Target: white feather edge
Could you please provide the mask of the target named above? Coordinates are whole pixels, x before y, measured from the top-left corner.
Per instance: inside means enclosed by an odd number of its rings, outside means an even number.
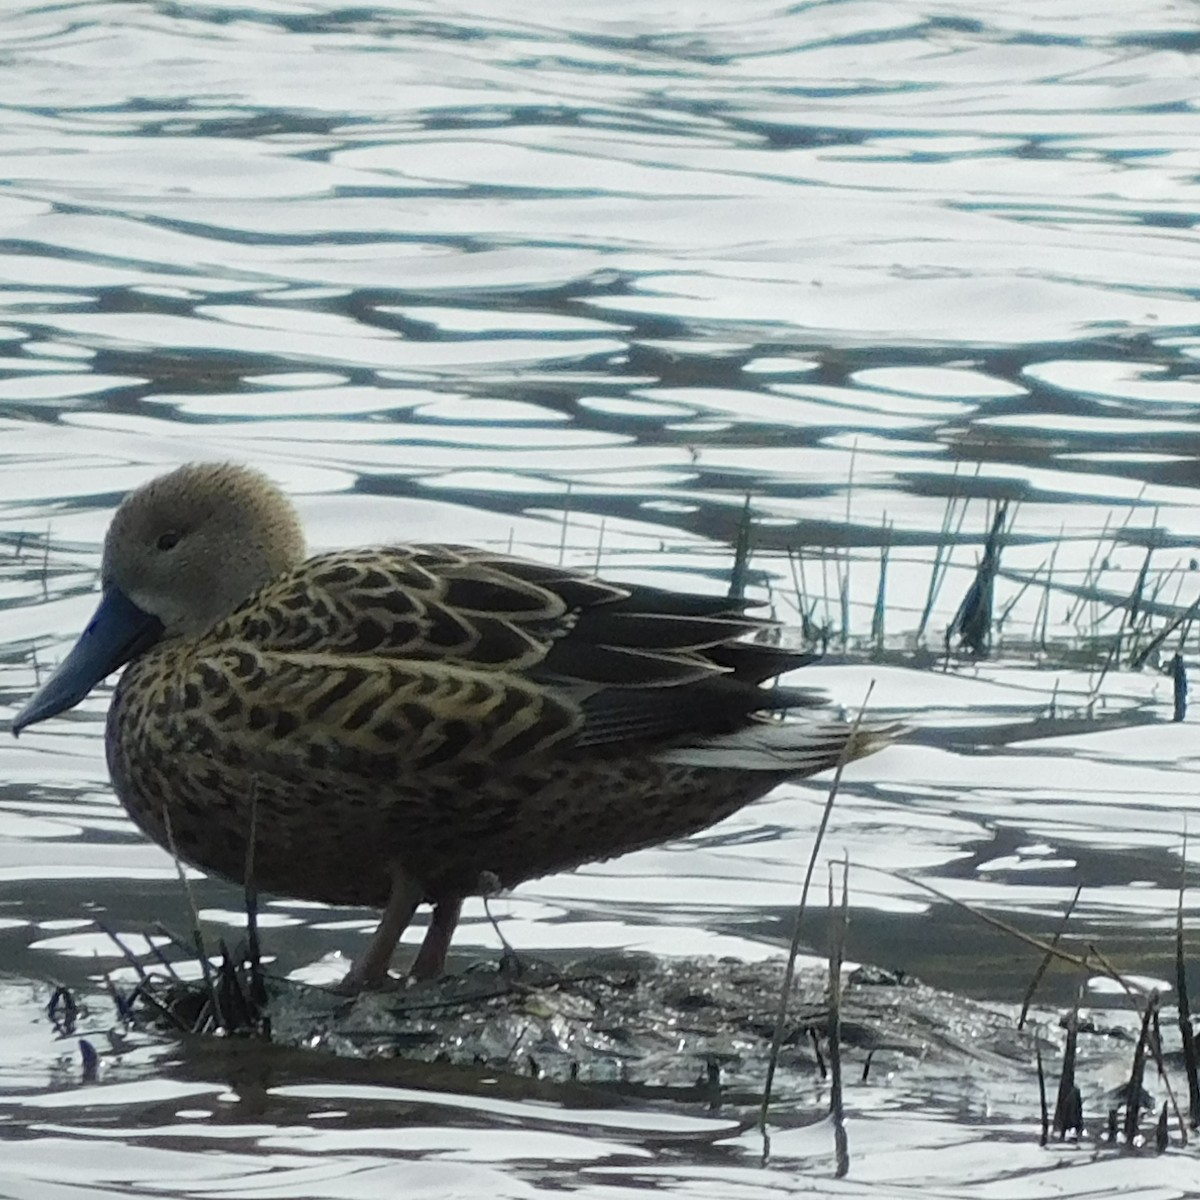
[[[779,772],[800,774],[826,769],[836,761],[852,731],[852,725],[842,722],[817,724],[783,721],[770,721],[711,738],[703,742],[665,749],[654,756],[658,761],[697,767]],[[900,726],[864,722],[855,733],[856,746],[850,758],[860,758],[881,748],[895,737]]]

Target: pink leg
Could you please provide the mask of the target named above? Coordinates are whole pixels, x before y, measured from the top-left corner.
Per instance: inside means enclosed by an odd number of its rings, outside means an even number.
[[[436,979],[444,973],[446,956],[459,919],[463,900],[460,896],[436,902],[429,927],[417,956],[409,973],[416,979]]]
[[[417,907],[423,898],[423,889],[397,867],[393,871],[393,882],[387,905],[365,951],[354,963],[346,976],[336,988],[340,993],[352,995],[364,990],[377,990],[383,987],[388,978],[388,970],[396,944],[409,923]]]

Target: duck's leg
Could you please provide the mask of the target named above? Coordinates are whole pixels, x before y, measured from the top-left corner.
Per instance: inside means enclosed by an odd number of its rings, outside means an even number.
[[[392,870],[392,888],[379,924],[369,940],[366,950],[354,963],[337,990],[345,994],[356,994],[363,990],[376,990],[383,987],[388,977],[388,969],[398,940],[410,922],[424,895],[423,889],[402,868],[395,866]]]
[[[436,979],[444,973],[447,953],[458,922],[463,902],[463,897],[452,897],[438,901],[435,905],[428,930],[410,972],[415,979]]]

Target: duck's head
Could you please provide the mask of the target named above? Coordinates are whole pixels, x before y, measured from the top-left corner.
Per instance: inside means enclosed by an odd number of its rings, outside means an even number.
[[[13,721],[13,733],[76,705],[96,683],[162,639],[197,637],[236,609],[259,588],[304,558],[304,540],[299,518],[287,498],[260,473],[234,464],[190,464],[155,479],[128,495],[117,510],[105,540],[101,570],[102,600],[93,618],[66,659]]]
[[[115,513],[104,543],[101,576],[104,592],[118,591],[135,606],[161,624],[163,637],[197,636],[234,611],[254,591],[304,558],[304,539],[297,513],[283,494],[259,472],[233,464],[191,464],[155,479],[129,494]]]

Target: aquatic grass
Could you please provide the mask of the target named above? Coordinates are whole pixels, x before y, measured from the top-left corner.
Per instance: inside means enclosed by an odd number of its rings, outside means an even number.
[[[835,552],[835,560],[838,570],[839,596],[839,608],[841,621],[840,642],[843,652],[848,649],[850,642],[850,592],[851,558],[849,549],[845,549],[843,558],[843,552]]]
[[[258,920],[258,894],[255,879],[255,857],[257,844],[258,790],[258,776],[252,778],[250,791],[247,840],[243,879],[244,883],[243,889],[246,920],[247,960],[249,971],[249,1006],[252,1011],[249,1024],[257,1025],[266,1005],[267,997],[261,962],[261,949]]]
[[[1150,606],[1158,606],[1169,603],[1161,599],[1167,585],[1171,580],[1175,571],[1175,567],[1170,567],[1165,570],[1158,570],[1152,576],[1147,578],[1143,589]],[[1137,630],[1138,634],[1150,632],[1153,622],[1152,611],[1148,609]],[[1170,607],[1177,607],[1176,600],[1171,600]],[[1177,585],[1177,594],[1180,589]]]
[[[606,529],[606,517],[602,515],[600,518],[597,534],[594,557],[593,570],[596,575],[602,574],[602,559]]]
[[[561,525],[560,543],[558,550],[558,565],[563,566],[565,562],[568,536],[570,524],[572,499],[572,481],[566,480]]]
[[[1118,662],[1122,657],[1122,635],[1127,624],[1132,642],[1131,656],[1136,652],[1136,638],[1138,630],[1139,618],[1144,619],[1142,604],[1145,595],[1148,576],[1153,554],[1153,547],[1148,547],[1122,614],[1122,620],[1117,632],[1113,656]]]
[[[1160,1154],[1168,1149],[1170,1144],[1169,1133],[1168,1106],[1164,1100],[1156,1125],[1155,1134],[1155,1143],[1156,1149]]]
[[[731,566],[728,596],[731,600],[744,600],[748,580],[749,566],[752,550],[752,497],[746,494],[736,529],[733,561]]]
[[[1077,1057],[1079,1022],[1079,1006],[1077,997],[1066,1020],[1066,1034],[1052,1125],[1053,1132],[1062,1140],[1068,1132],[1074,1132],[1077,1138],[1083,1135],[1082,1093],[1076,1081],[1075,1072]]]
[[[850,627],[852,557],[851,548],[847,545],[834,550],[834,559],[837,570],[839,605],[841,624],[841,635],[840,640],[843,653],[849,647],[851,634]],[[858,438],[854,438],[850,452],[846,489],[845,524],[847,529],[851,528]]]
[[[823,651],[827,648],[828,630],[817,625],[815,619],[817,601],[813,599],[811,606],[806,603],[807,587],[805,576],[803,553],[788,545],[786,553],[796,598],[795,605],[800,620],[802,639],[810,645],[820,643]]]
[[[1031,637],[1044,653],[1049,651],[1049,609],[1055,595],[1071,597],[1063,623],[1074,627],[1076,638],[1096,640],[1109,637],[1108,623],[1114,615],[1120,615],[1120,649],[1116,661],[1127,660],[1134,669],[1140,668],[1171,634],[1183,626],[1185,642],[1192,623],[1200,614],[1200,602],[1181,609],[1178,598],[1186,583],[1185,565],[1181,559],[1161,569],[1155,567],[1156,553],[1164,547],[1157,525],[1148,529],[1128,529],[1113,535],[1114,546],[1124,543],[1141,546],[1144,552],[1132,582],[1121,591],[1102,586],[1102,577],[1111,568],[1102,544],[1097,544],[1080,581],[1063,575],[1058,560],[1064,534],[1051,540],[1049,560],[1032,571],[999,568],[995,574],[1018,585],[1017,594],[1008,598],[996,619],[995,630],[1006,629],[1030,588],[1037,586],[1041,593],[1032,619]],[[1158,617],[1166,622],[1166,629],[1155,631]],[[1008,529],[1013,528],[1015,507],[1009,513]],[[1169,602],[1164,598],[1174,583],[1174,597]]]
[[[1002,541],[1008,514],[1008,501],[1001,501],[998,505],[984,545],[984,552],[977,566],[974,578],[946,632],[946,648],[949,653],[951,639],[957,635],[960,649],[965,648],[976,657],[984,658],[990,652],[996,575],[999,569]]]
[[[1178,608],[1181,595],[1187,579],[1187,572],[1181,559],[1177,559],[1175,563],[1160,580],[1160,591],[1169,579],[1175,578],[1175,589],[1170,602],[1172,607]]]
[[[1154,630],[1160,617],[1168,621],[1172,633],[1200,618],[1200,602],[1186,610],[1163,599],[1171,578],[1178,580],[1178,564],[1161,573],[1155,570],[1153,549],[1140,581],[1119,592],[1098,587],[1099,576],[1093,569],[1082,584],[1061,568],[1060,539],[1050,539],[1049,557],[1030,571],[1002,566],[1002,551],[1011,541],[1020,504],[1002,501],[993,511],[972,580],[946,631],[951,640],[960,639],[962,650],[979,655],[993,652],[998,638],[1029,652],[1052,653],[1056,649],[1078,659],[1094,641],[1098,663],[1109,658],[1113,664],[1134,653],[1133,668],[1145,664],[1144,639],[1150,637],[1156,649],[1166,638]],[[935,611],[934,600],[949,575],[949,544],[941,542],[934,552],[933,585],[914,627],[909,619],[900,630],[887,606],[896,542],[893,522],[884,520],[874,545],[879,555],[871,560],[833,547],[818,555],[822,578],[810,580],[813,555],[796,546],[783,546],[778,571],[791,577],[790,601],[806,641],[826,649],[835,639],[845,652],[879,657],[885,653],[886,629],[903,634],[908,645],[918,646]],[[1051,609],[1057,596],[1069,596],[1076,613],[1076,630],[1069,644],[1051,643]],[[862,628],[855,627],[854,573],[870,565],[875,570],[873,603],[858,606],[866,616]],[[947,537],[961,540],[963,507],[952,497],[946,522]],[[1108,624],[1115,617],[1120,618],[1121,653],[1112,659],[1112,639],[1118,627]],[[1091,624],[1085,628],[1078,615],[1080,601],[1091,607]],[[1029,628],[1028,642],[1012,632],[1018,620]],[[1000,580],[1017,585],[1001,593]],[[823,625],[813,618],[824,607]],[[1005,512],[1001,530],[995,527],[1001,512]],[[1029,597],[1036,591],[1036,606]]]
[[[841,1047],[841,1005],[842,995],[841,976],[849,918],[849,860],[843,858],[840,905],[835,906],[833,867],[831,863],[828,884],[828,912],[837,916],[831,921],[830,934],[828,995],[829,999],[828,1028],[827,1038],[829,1050],[830,1074],[830,1110],[834,1128],[836,1165],[835,1178],[843,1178],[848,1174],[850,1164],[843,1098]]]
[[[1041,1131],[1039,1141],[1039,1145],[1044,1148],[1048,1145],[1050,1126],[1044,1065],[1040,1047],[1035,1047],[1036,1066],[1039,1094]]]
[[[39,580],[41,584],[43,601],[48,601],[50,597],[49,579],[50,575],[50,546],[51,532],[48,526],[43,541],[43,550],[39,575]]]
[[[147,946],[166,976],[151,976],[114,933],[108,933],[140,976],[135,997],[150,1005],[157,1015],[185,1033],[251,1034],[269,1042],[272,1026],[266,1010],[268,997],[261,958],[254,862],[257,834],[257,786],[252,784],[249,800],[244,896],[246,931],[245,949],[232,950],[223,938],[218,940],[219,957],[215,968],[206,946],[192,889],[176,850],[169,812],[165,813],[167,838],[191,918],[190,939],[182,938],[157,922],[154,930],[171,945],[196,960],[203,980],[199,989],[183,980],[170,959],[147,933]],[[165,999],[157,993],[160,983],[171,989]]]
[[[1158,1034],[1157,1014],[1160,1006],[1160,997],[1157,989],[1137,989],[1137,993],[1146,998],[1146,1011],[1154,1011],[1153,1036],[1139,1038],[1139,1051],[1149,1050],[1155,1062],[1159,1080],[1166,1094],[1177,1121],[1182,1145],[1188,1145],[1187,1127],[1167,1071],[1162,1051],[1161,1040]],[[1122,984],[1127,994],[1136,1004],[1135,993],[1106,957],[1093,945],[1089,944],[1088,950],[1104,968],[1108,974]]]
[[[54,989],[46,1007],[47,1016],[58,1034],[64,1037],[74,1035],[80,1008],[72,990],[65,985],[59,984]]]
[[[1096,542],[1082,581],[1082,590],[1076,596],[1067,610],[1066,624],[1076,623],[1076,613],[1083,606],[1085,596],[1097,587],[1102,571],[1107,568],[1107,558],[1103,549],[1114,516],[1110,510],[1106,515],[1103,527]],[[1115,550],[1118,541],[1114,539],[1111,549]]]
[[[1059,928],[1055,931],[1041,960],[1024,994],[1017,1024],[1017,1029],[1023,1029],[1028,1016],[1029,1009],[1036,991],[1050,964],[1054,959],[1053,951],[1058,945],[1065,931],[1083,890],[1083,885],[1079,884],[1076,889],[1064,912]]]
[[[1138,1011],[1144,1015],[1159,1004],[1157,989],[1145,989],[1122,975],[1107,957],[1094,944],[1088,943],[1085,954],[1078,954],[1067,950],[1059,943],[1052,944],[1018,929],[1006,922],[972,907],[935,887],[904,872],[891,871],[880,867],[869,867],[868,869],[908,883],[932,894],[1017,940],[1089,973],[1099,971],[1118,984]],[[1140,1039],[1141,1052],[1149,1051],[1154,1058],[1160,1079],[1176,1117],[1182,1144],[1187,1145],[1187,1129],[1169,1078],[1158,1038]],[[1068,1043],[1065,1055],[1071,1056],[1071,1076],[1073,1080],[1074,1041],[1068,1024]],[[1071,1128],[1061,1124],[1056,1106],[1055,1128]],[[1075,1120],[1072,1109],[1064,1115],[1063,1120]],[[1064,1087],[1060,1081],[1060,1099]]]
[[[820,558],[822,582],[822,597],[824,601],[824,620],[822,630],[823,635],[822,652],[826,649],[834,628],[833,618],[830,603],[831,591],[829,575],[829,557],[826,553]]]
[[[100,1061],[99,1055],[91,1041],[87,1039],[79,1039],[79,1045],[81,1060],[81,1083],[96,1083],[99,1077]]]
[[[1147,598],[1145,594],[1154,548],[1153,544],[1147,547],[1146,553],[1128,597],[1121,607],[1121,619],[1116,633],[1102,667],[1089,696],[1088,705],[1089,711],[1098,697],[1100,688],[1113,664],[1121,661],[1124,635],[1127,626],[1134,648],[1140,619],[1143,625],[1149,621],[1152,610],[1157,607],[1157,595]],[[1130,662],[1139,658],[1135,647],[1130,654]]]
[[[258,947],[254,888],[247,888],[247,909],[250,952],[243,958],[250,970],[245,983],[240,968],[243,959],[236,958],[222,940],[219,944],[222,956],[215,971],[206,947],[195,898],[176,849],[168,810],[164,815],[169,846],[191,918],[191,939],[182,938],[157,921],[153,930],[170,945],[195,959],[203,975],[200,992],[183,980],[164,951],[149,933],[144,934],[148,952],[166,974],[153,975],[115,930],[98,920],[94,923],[113,942],[139,980],[129,997],[122,997],[106,973],[105,980],[116,1009],[124,1021],[134,1020],[134,1004],[143,1003],[180,1033],[237,1033],[252,1030],[269,1036],[269,1023],[261,1017],[266,998]],[[165,999],[157,991],[165,983],[172,991]],[[251,796],[251,822],[255,820],[256,800]],[[250,871],[253,857],[248,857],[247,867]]]
[[[133,1024],[138,1018],[137,1007],[141,1004],[148,1005],[162,1021],[171,1026],[177,1032],[187,1034],[196,1032],[195,1022],[184,1020],[176,1004],[165,1002],[157,993],[153,976],[145,985],[139,984],[128,997],[122,998],[114,993],[113,1000],[119,1014],[128,1014],[124,1019]],[[186,992],[187,986],[181,981],[176,985],[182,992]],[[178,975],[172,970],[169,975],[178,980]]]
[[[780,989],[759,1112],[758,1124],[762,1142],[762,1162],[765,1166],[770,1160],[770,1138],[767,1125],[773,1087],[785,1030],[788,1002],[794,981],[802,934],[802,926],[809,891],[844,769],[848,761],[875,685],[872,680],[853,721],[834,772],[827,797],[810,852],[799,900],[793,916],[792,930],[782,985]]]
[[[134,1009],[134,1002],[142,985],[138,985],[127,995],[123,994],[118,988],[109,971],[101,969],[100,974],[107,993],[117,1014],[118,1020],[126,1026],[133,1024],[135,1018]]]
[[[1184,631],[1181,635],[1181,650],[1190,625],[1200,613],[1200,596],[1190,605],[1170,618],[1165,626],[1146,646],[1130,659],[1130,667],[1135,670],[1141,669],[1149,659],[1165,642],[1175,630],[1184,627]]]
[[[1102,664],[1099,672],[1090,688],[1086,704],[1086,710],[1091,713],[1099,696],[1100,690],[1108,673],[1115,663],[1119,665],[1124,630],[1130,619],[1131,608],[1127,606],[1122,611],[1121,619],[1115,636],[1111,642]],[[1137,590],[1135,585],[1135,595]]]
[[[963,498],[962,508],[955,525],[955,514],[960,497],[952,492],[947,498],[930,573],[930,580],[926,599],[915,634],[915,641],[919,644],[923,638],[939,592],[949,568],[953,543],[960,539],[969,505],[969,498]],[[958,482],[960,463],[956,461],[951,482]],[[977,463],[975,473],[977,479],[982,465]]]
[[[1188,1113],[1190,1125],[1194,1129],[1200,1127],[1200,1080],[1197,1068],[1196,1038],[1191,1018],[1191,1010],[1186,968],[1183,917],[1184,896],[1186,887],[1187,832],[1185,827],[1183,851],[1180,864],[1180,880],[1177,899],[1175,927],[1175,974],[1178,1020],[1188,1091]]]
[[[220,1006],[213,971],[206,949],[194,894],[178,851],[173,831],[169,806],[164,806],[162,811],[168,848],[175,865],[177,874],[188,908],[192,923],[191,928],[193,947],[200,966],[213,1017],[218,1027],[224,1027],[224,1021]]]
[[[1172,656],[1169,673],[1172,680],[1173,702],[1173,723],[1179,723],[1185,720],[1187,711],[1188,679],[1183,657],[1181,653],[1177,652]]]
[[[96,927],[112,941],[126,962],[134,972],[140,984],[145,984],[148,979],[147,973],[139,958],[125,943],[115,930],[105,922],[95,918],[94,923]]]
[[[136,1000],[141,999],[150,1004],[180,1032],[191,1032],[190,1027],[156,997],[154,993],[154,981],[139,959],[111,927],[98,920],[94,923],[114,944],[138,978],[138,983],[129,997],[122,997],[106,971],[104,977],[114,1006],[123,1021],[128,1021]]]
[[[262,1025],[262,1004],[255,994],[255,978],[252,971],[248,976],[242,969],[247,961],[244,955],[235,956],[223,938],[218,941],[221,957],[217,972],[218,991],[221,1001],[221,1011],[224,1015],[223,1031],[227,1033],[260,1033]]]
[[[1052,547],[1048,564],[1046,582],[1039,607],[1040,629],[1036,636],[1038,643],[1044,653],[1047,649],[1047,637],[1051,596],[1054,585],[1054,574],[1057,558],[1059,543],[1056,542]],[[1060,527],[1060,539],[1063,532]],[[1037,620],[1035,616],[1035,628]]]
[[[995,624],[998,631],[1002,631],[1013,611],[1023,598],[1028,590],[1041,582],[1039,578],[1042,569],[1040,565],[1027,580],[1023,582],[1015,594],[1008,600],[995,619]],[[1041,601],[1039,601],[1038,612],[1035,616],[1032,627],[1036,631],[1041,610]],[[1042,589],[1043,599],[1048,590],[1043,584]]]
[[[1122,1132],[1125,1144],[1134,1147],[1140,1132],[1140,1120],[1145,1092],[1143,1084],[1144,1077],[1146,1050],[1153,1033],[1154,1020],[1157,1015],[1159,1003],[1158,993],[1150,996],[1144,1012],[1137,1041],[1135,1047],[1129,1079],[1124,1088],[1125,1111]]]
[[[1083,581],[1084,592],[1080,595],[1078,605],[1073,605],[1068,614],[1068,622],[1077,622],[1076,613],[1081,611],[1085,604],[1090,603],[1093,609],[1091,620],[1086,627],[1095,632],[1100,620],[1096,612],[1097,597],[1100,592],[1099,583],[1101,574],[1109,568],[1111,557],[1122,543],[1129,543],[1135,540],[1129,534],[1132,523],[1139,512],[1138,504],[1146,491],[1144,483],[1134,503],[1130,505],[1128,512],[1120,529],[1111,535],[1107,550],[1105,550],[1105,541],[1112,523],[1112,512],[1108,514]]]
[[[174,965],[166,955],[157,941],[148,934],[142,934],[148,946],[148,951],[164,969],[173,983],[182,985],[183,981],[176,971]]]
[[[875,603],[872,614],[871,632],[870,637],[876,655],[883,653],[885,639],[887,579],[891,545],[892,524],[888,520],[885,513],[879,548],[879,565]]]
[[[1162,608],[1158,600],[1159,586],[1150,596],[1146,596],[1146,587],[1155,546],[1146,546],[1146,554],[1128,596],[1121,609],[1121,622],[1117,626],[1117,631],[1088,701],[1088,708],[1096,702],[1105,679],[1114,664],[1121,661],[1124,632],[1128,625],[1130,642],[1129,664],[1144,665],[1153,648],[1161,645],[1166,634],[1152,639],[1145,653],[1138,651],[1138,632],[1147,629],[1151,621],[1153,612]]]
[[[946,500],[930,575],[930,580],[925,605],[916,630],[916,639],[919,643],[923,637],[940,589],[949,568],[953,541],[961,530],[970,499],[963,499],[962,512],[958,519],[958,527],[954,527],[955,515],[961,497],[951,494]],[[955,462],[954,479],[957,483],[960,463]]]
[[[1180,609],[1179,600],[1185,581],[1185,575],[1181,563],[1178,559],[1167,571],[1158,574],[1152,584],[1150,595],[1150,604],[1158,610],[1167,606],[1178,614]],[[1153,620],[1149,612],[1138,631],[1140,635],[1148,636],[1151,646],[1160,647],[1165,639],[1164,635],[1153,632]],[[1168,631],[1178,627],[1181,623],[1185,626],[1180,639],[1179,648],[1182,652],[1190,622],[1181,622],[1178,617],[1167,619],[1165,624]],[[1175,579],[1175,590],[1169,603],[1159,600],[1171,579]],[[1144,663],[1150,656],[1139,649],[1131,651],[1129,660],[1131,665],[1136,658]]]

